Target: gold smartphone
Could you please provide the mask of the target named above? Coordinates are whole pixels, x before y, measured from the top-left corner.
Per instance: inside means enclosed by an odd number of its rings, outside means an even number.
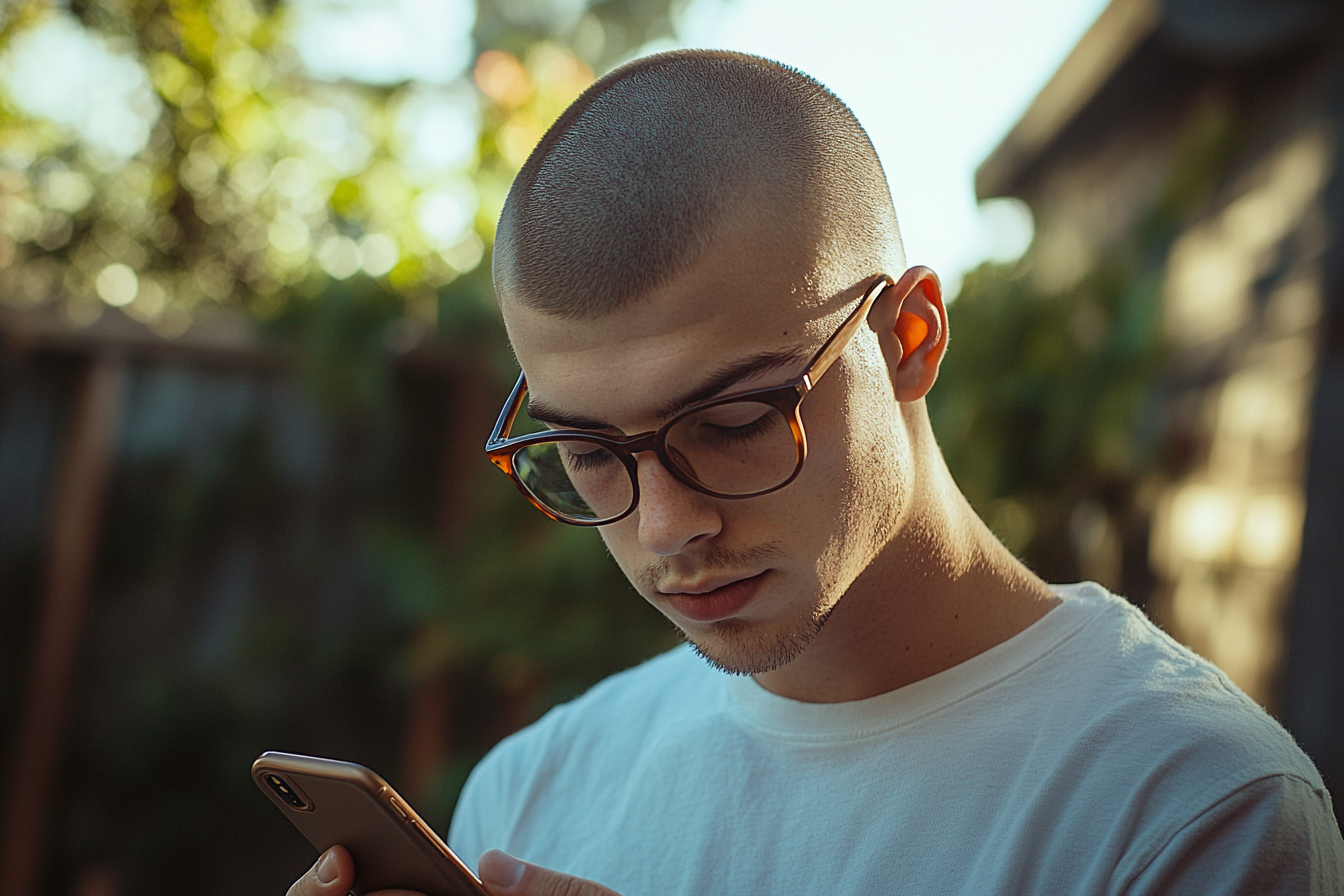
[[[265,752],[252,765],[252,775],[257,784],[320,852],[338,844],[347,847],[355,863],[355,883],[350,892],[355,896],[383,889],[409,889],[431,896],[488,896],[479,880],[390,785],[370,769],[350,762],[279,752]]]

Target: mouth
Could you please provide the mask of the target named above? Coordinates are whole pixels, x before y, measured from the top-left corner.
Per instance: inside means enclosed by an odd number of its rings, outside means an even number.
[[[739,615],[754,598],[760,589],[769,570],[754,575],[736,579],[711,579],[695,585],[677,586],[675,590],[659,591],[659,597],[680,616],[696,622],[707,623],[721,621]]]

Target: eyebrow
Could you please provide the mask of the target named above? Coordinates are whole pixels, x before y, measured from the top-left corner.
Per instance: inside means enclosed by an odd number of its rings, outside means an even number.
[[[793,349],[765,352],[719,367],[701,385],[663,405],[657,412],[659,419],[665,420],[685,408],[702,401],[718,396],[742,381],[765,372],[804,363],[809,355],[803,347]],[[611,423],[568,413],[529,396],[526,411],[535,420],[567,428],[590,430],[620,430]]]

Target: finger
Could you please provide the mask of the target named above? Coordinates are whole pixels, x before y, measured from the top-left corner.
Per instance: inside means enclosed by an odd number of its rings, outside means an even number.
[[[342,846],[334,846],[323,853],[310,869],[288,889],[286,896],[346,896],[354,881],[354,868],[353,861],[348,851]]]
[[[479,861],[479,874],[488,892],[502,896],[619,896],[615,892],[594,882],[523,862],[499,850],[491,850],[484,854]]]

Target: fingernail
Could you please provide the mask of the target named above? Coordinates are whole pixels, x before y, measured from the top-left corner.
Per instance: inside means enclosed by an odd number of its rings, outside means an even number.
[[[492,850],[483,856],[480,865],[482,879],[497,886],[512,888],[518,885],[521,881],[526,868],[525,863],[499,850]],[[485,857],[490,857],[488,862]]]
[[[318,881],[323,884],[329,884],[336,880],[339,873],[338,864],[333,850],[328,850],[322,857],[318,863],[316,871]]]

